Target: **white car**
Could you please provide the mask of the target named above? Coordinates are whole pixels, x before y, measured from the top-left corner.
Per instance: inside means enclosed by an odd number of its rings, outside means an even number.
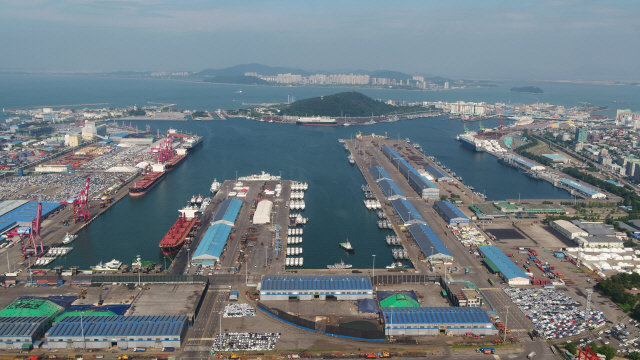
[[[604,344],[607,345],[609,344],[609,341],[605,341]]]

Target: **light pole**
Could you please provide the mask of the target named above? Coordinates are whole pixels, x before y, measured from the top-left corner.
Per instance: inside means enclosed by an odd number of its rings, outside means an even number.
[[[235,171],[236,175],[235,183],[236,182],[237,184],[238,176],[237,175],[238,171]]]
[[[508,313],[509,307],[507,304],[506,309],[505,326],[504,331],[503,344],[506,340],[506,335],[508,327],[508,317],[509,311]]]
[[[190,248],[187,248],[188,255],[187,260],[187,265],[190,266]]]
[[[372,255],[373,259],[372,274],[372,281],[374,276],[375,278],[375,259],[376,255],[374,254]]]
[[[520,203],[520,193],[517,194],[519,195],[518,206]]]
[[[86,349],[86,345],[84,333],[83,324],[83,312],[80,313],[81,321],[81,329],[83,345],[83,349]]]

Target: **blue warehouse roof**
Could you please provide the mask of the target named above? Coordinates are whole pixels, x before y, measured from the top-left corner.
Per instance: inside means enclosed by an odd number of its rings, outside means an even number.
[[[543,156],[551,160],[566,160],[567,158],[561,155],[557,154],[543,154]]]
[[[391,147],[387,145],[381,147],[383,154],[385,154],[394,165],[402,168],[403,172],[407,174],[407,177],[412,177],[415,182],[419,184],[423,188],[437,188],[437,186],[423,176],[405,160]]]
[[[448,201],[435,201],[434,206],[447,217],[448,220],[459,219],[468,220],[468,217],[463,214],[460,209],[458,209],[455,205]]]
[[[385,195],[387,199],[393,199],[400,198],[405,199],[405,195],[404,194],[397,185],[396,183],[390,180],[383,179],[378,182],[378,183]]]
[[[534,164],[534,163],[524,159],[524,158],[516,156],[514,156],[513,159],[514,161],[527,168],[532,168],[539,165]]]
[[[43,323],[49,320],[48,316],[29,316],[25,317],[0,317],[0,337],[28,336],[32,336]]]
[[[405,224],[415,223],[419,223],[426,224],[426,222],[413,205],[407,200],[398,199],[390,201],[394,208]]]
[[[482,254],[490,260],[498,267],[500,271],[507,279],[524,278],[529,279],[528,275],[525,274],[523,270],[522,270],[497,247],[487,245],[483,245],[478,247]]]
[[[216,224],[215,223],[219,221],[225,221],[229,223],[229,224],[233,224],[235,221],[242,205],[243,201],[233,198],[235,199],[228,199],[223,201],[220,207],[213,218],[212,223]]]
[[[493,327],[492,322],[487,312],[483,309],[476,307],[387,307],[382,308],[385,324],[401,325],[406,324],[485,324]]]
[[[204,235],[192,257],[192,261],[203,260],[219,260],[228,238],[231,232],[232,226],[222,223],[218,223],[209,227]]]
[[[28,225],[36,216],[38,202],[28,202],[0,216],[0,233],[4,232],[17,225]],[[55,202],[42,202],[42,217],[44,218],[57,209],[63,206]]]
[[[80,316],[70,316],[55,324],[46,334],[47,338],[56,337],[81,337],[83,332],[85,337],[98,336],[119,336],[123,337],[140,336],[179,336],[187,321],[187,316],[90,316],[82,317],[82,325]]]
[[[431,165],[429,165],[423,168],[428,172],[436,179],[447,178],[451,178],[451,177],[439,168],[435,166]]]
[[[374,166],[369,168],[369,170],[372,175],[376,181],[380,181],[382,179],[387,179],[391,180],[391,178],[386,171],[382,167],[378,166]]]
[[[261,286],[261,291],[299,291],[334,291],[373,290],[370,278],[366,276],[263,276]]]
[[[600,193],[600,192],[575,181],[570,179],[561,179],[560,183],[570,187],[578,190],[586,194],[590,195],[594,195]]]
[[[441,254],[453,258],[453,256],[448,249],[435,233],[429,226],[422,224],[412,224],[407,227],[409,231],[426,258],[430,257],[432,253],[431,246],[434,246],[433,255]]]

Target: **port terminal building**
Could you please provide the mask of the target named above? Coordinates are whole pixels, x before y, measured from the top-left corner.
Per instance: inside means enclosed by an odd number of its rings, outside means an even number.
[[[439,199],[440,191],[438,187],[432,182],[423,176],[390,146],[386,145],[381,147],[381,151],[407,180],[409,184],[417,193],[422,199]]]
[[[11,316],[9,317],[0,317],[0,349],[5,350],[30,350],[36,340],[42,337],[49,324],[50,316]]]
[[[508,257],[498,248],[489,245],[478,246],[478,248],[485,264],[492,272],[499,273],[499,276],[509,285],[530,285],[530,277],[522,270]]]
[[[406,199],[405,195],[382,167],[378,166],[374,166],[369,168],[370,172],[378,184],[385,195],[386,200]]]
[[[435,201],[433,207],[436,211],[449,225],[458,227],[465,226],[469,226],[469,218],[462,213],[455,205],[448,201]]]
[[[316,299],[323,300],[331,299],[336,300],[350,300],[373,299],[373,288],[371,280],[368,276],[263,276],[260,286],[260,298],[265,301],[270,300],[312,300]]]
[[[439,168],[433,165],[428,165],[424,167],[424,170],[430,174],[437,182],[448,182],[453,180],[453,178]]]
[[[453,264],[453,256],[446,246],[430,227],[424,224],[416,223],[407,227],[408,230],[423,254],[424,254],[424,258],[432,264]]]
[[[441,334],[452,335],[464,335],[467,333],[472,333],[476,335],[497,335],[498,331],[493,324],[487,312],[483,309],[475,307],[383,307],[382,311],[384,322],[385,332],[388,336],[399,335],[422,335],[433,336]]]
[[[426,225],[426,221],[420,214],[410,201],[406,200],[399,199],[390,201],[396,212],[400,217],[402,221],[404,226],[406,226],[417,223]]]
[[[220,260],[223,251],[225,247],[243,202],[242,200],[235,199],[227,199],[223,201],[219,209],[214,216],[211,224],[202,238],[192,257],[191,262],[193,264],[213,265]]]
[[[549,223],[550,227],[556,230],[568,239],[573,240],[577,237],[586,237],[590,234],[583,229],[577,226],[571,222],[566,220],[557,220]]]
[[[178,316],[165,315],[167,316],[71,316],[63,319],[46,332],[46,341],[42,346],[47,348],[106,349],[116,346],[121,349],[136,348],[158,348],[169,347],[180,348],[187,332],[188,326],[187,316],[182,315]]]
[[[560,184],[565,186],[572,190],[587,198],[594,199],[606,199],[607,197],[606,195],[596,190],[571,179],[563,179],[559,181]]]

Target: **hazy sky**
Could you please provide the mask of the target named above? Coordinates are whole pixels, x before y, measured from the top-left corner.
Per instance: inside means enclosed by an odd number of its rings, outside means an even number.
[[[139,0],[107,1],[75,0],[5,0],[0,2],[0,70],[112,71],[117,70],[201,70],[254,62],[274,66],[296,67],[311,70],[385,69],[455,77],[513,79],[599,79],[640,80],[640,1],[527,1],[523,0],[371,1],[186,1]]]

